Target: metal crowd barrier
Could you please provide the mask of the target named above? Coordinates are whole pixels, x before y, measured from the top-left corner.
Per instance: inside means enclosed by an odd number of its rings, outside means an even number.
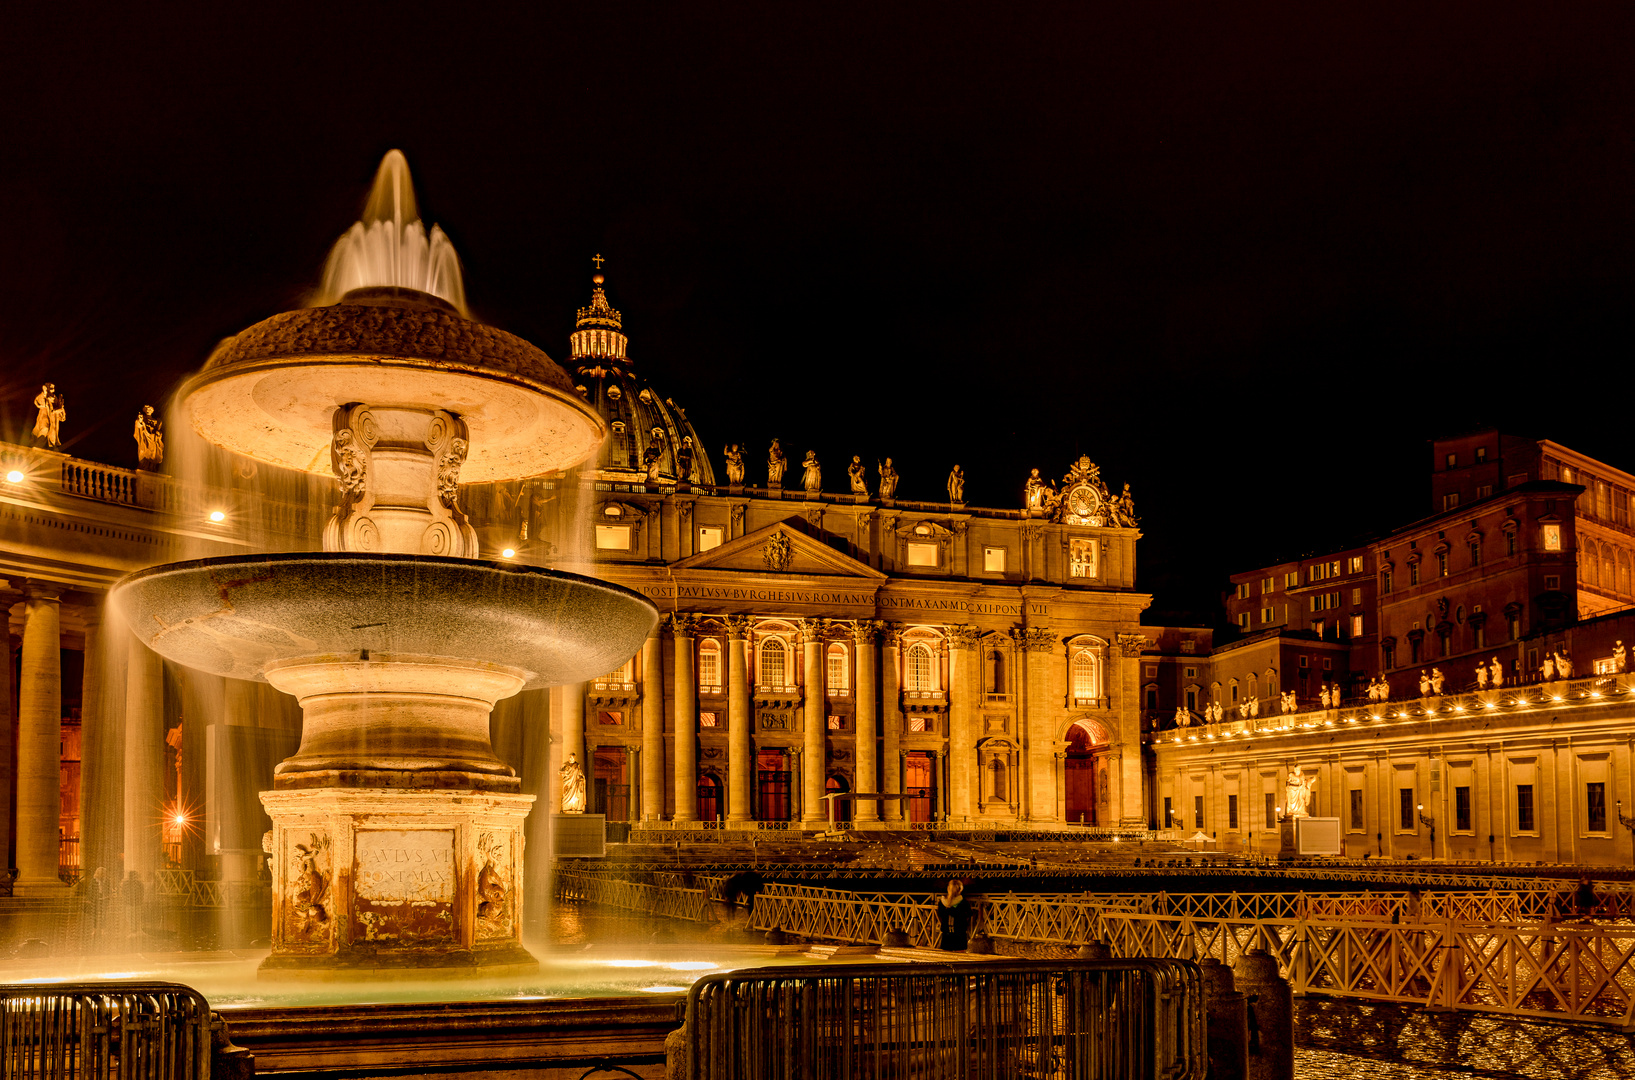
[[[113,981],[91,984],[0,985],[0,1080],[211,1080],[211,1014],[205,999],[192,988],[170,983]]]
[[[1205,1032],[1200,968],[1185,960],[1101,960],[837,965],[743,970],[704,977],[688,993],[683,1075],[700,1080],[756,1080],[772,1076],[815,1080],[925,1078],[982,1079],[1046,1076],[1066,1080],[1191,1080],[1206,1075]]]

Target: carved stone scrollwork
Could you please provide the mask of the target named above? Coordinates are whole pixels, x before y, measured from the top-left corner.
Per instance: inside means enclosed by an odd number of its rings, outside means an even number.
[[[286,895],[290,898],[286,914],[287,921],[285,941],[317,942],[329,937],[331,920],[328,901],[329,888],[332,877],[330,840],[327,832],[311,832],[309,842],[292,844],[286,861],[289,877]]]
[[[976,647],[983,634],[982,630],[974,625],[962,624],[948,627],[948,641],[951,648],[970,649]]]
[[[860,647],[871,646],[879,639],[885,625],[882,620],[866,619],[861,619],[853,622],[851,628],[851,635],[855,644]]]
[[[434,520],[425,529],[421,549],[424,554],[475,557],[479,549],[477,535],[458,503],[459,472],[466,459],[469,446],[467,426],[463,420],[445,411],[439,410],[432,413],[427,429],[425,444],[435,463],[435,496],[429,500],[427,508]]]
[[[736,504],[731,507],[730,516],[733,535],[742,535],[747,507],[743,504]]]
[[[829,628],[830,620],[819,618],[806,618],[798,621],[801,638],[803,642],[813,642],[821,640],[824,634]]]
[[[903,628],[900,624],[880,621],[880,631],[882,643],[891,648],[899,648],[902,643]]]
[[[821,528],[823,513],[822,509],[818,508],[814,508],[806,510],[805,517],[807,522],[812,528],[817,529]]]
[[[968,522],[964,520],[955,520],[952,524],[952,531],[957,536],[962,536],[966,535],[968,528]]]
[[[689,501],[684,501],[679,503],[677,508],[680,522],[682,529],[685,530],[689,528],[693,514],[693,504]]]
[[[763,560],[767,570],[780,573],[787,571],[792,563],[793,555],[793,545],[788,535],[782,532],[776,532],[767,538],[762,548]]]
[[[749,616],[738,614],[723,616],[724,631],[729,640],[745,640],[749,635],[753,620]]]
[[[331,467],[339,482],[341,503],[324,529],[322,542],[325,551],[375,551],[380,549],[379,531],[369,514],[374,502],[371,453],[380,436],[379,428],[366,405],[338,408],[334,414],[331,450]]]
[[[478,849],[482,865],[477,878],[478,922],[478,938],[506,938],[512,935],[511,883],[513,876],[509,846],[505,837],[492,832],[484,832],[479,836]]]
[[[1144,650],[1152,646],[1152,641],[1142,634],[1132,634],[1122,633],[1117,635],[1116,644],[1122,656],[1129,657],[1139,657]]]
[[[1055,633],[1048,627],[1036,626],[1013,629],[1012,636],[1018,648],[1028,652],[1049,652],[1055,649],[1057,643]]]
[[[699,617],[696,613],[676,612],[668,614],[668,626],[674,636],[681,637],[691,637],[697,628]]]

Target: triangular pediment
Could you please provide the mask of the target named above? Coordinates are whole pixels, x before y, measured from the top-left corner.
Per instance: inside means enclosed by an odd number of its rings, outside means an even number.
[[[839,576],[884,581],[887,575],[811,537],[793,519],[775,523],[673,564],[671,570],[721,570],[763,574],[773,573],[800,576]]]

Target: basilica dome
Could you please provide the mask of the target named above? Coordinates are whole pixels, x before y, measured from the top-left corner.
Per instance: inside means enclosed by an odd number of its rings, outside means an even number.
[[[595,273],[590,306],[578,309],[575,332],[570,336],[570,357],[566,365],[578,388],[610,429],[595,461],[598,478],[612,482],[674,484],[680,481],[707,488],[716,484],[711,461],[683,409],[668,397],[662,397],[630,363],[620,312],[609,304],[604,287],[604,275]]]

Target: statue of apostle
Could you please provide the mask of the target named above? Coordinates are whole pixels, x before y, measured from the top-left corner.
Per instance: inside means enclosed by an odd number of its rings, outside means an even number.
[[[803,470],[803,488],[809,493],[819,493],[821,489],[821,467],[814,450],[807,450],[802,464]]]
[[[135,422],[133,434],[137,445],[138,467],[145,470],[157,470],[163,465],[164,453],[163,420],[155,415],[155,411],[152,405],[144,405]]]
[[[54,384],[47,382],[33,400],[33,404],[37,411],[37,417],[32,432],[34,438],[43,441],[48,448],[57,448],[60,444],[60,427],[66,417],[65,402],[64,396],[58,393]]]
[[[964,494],[965,476],[960,465],[955,464],[947,480],[947,487],[950,503],[956,505],[963,505],[965,501]]]
[[[586,780],[583,768],[577,761],[575,754],[569,753],[560,770],[562,788],[561,797],[561,807],[564,814],[583,814],[586,810]]]
[[[778,439],[773,438],[769,452],[768,467],[768,489],[781,489],[787,462],[786,455],[782,450]]]
[[[743,454],[738,444],[732,444],[724,448],[723,454],[726,466],[728,484],[735,487],[742,486],[745,476],[745,468]]]
[[[856,495],[866,496],[868,493],[866,481],[866,470],[859,455],[854,455],[852,460],[847,469],[851,492]]]
[[[879,464],[879,486],[878,495],[883,500],[893,500],[898,483],[898,474],[893,465],[892,459],[888,456],[884,462]]]
[[[1298,771],[1291,771],[1286,782],[1286,806],[1287,816],[1292,818],[1308,816],[1312,789],[1316,782],[1316,777],[1302,777]]]

